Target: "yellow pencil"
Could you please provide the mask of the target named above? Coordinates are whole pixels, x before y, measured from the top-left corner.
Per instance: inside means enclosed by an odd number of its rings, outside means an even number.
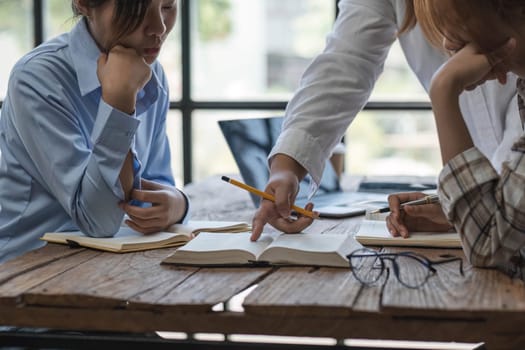
[[[272,195],[245,184],[236,180],[230,178],[226,176],[222,176],[222,180],[231,183],[231,184],[241,188],[257,195],[265,199],[275,202],[275,197]],[[315,219],[319,217],[317,213],[310,211],[306,210],[295,205],[293,205],[292,208],[294,211],[302,215]]]

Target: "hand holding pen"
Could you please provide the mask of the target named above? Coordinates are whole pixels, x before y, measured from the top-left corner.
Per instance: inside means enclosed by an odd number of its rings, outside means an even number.
[[[419,232],[423,231],[432,232],[447,232],[451,227],[440,206],[438,198],[434,195],[430,196],[424,193],[418,192],[407,192],[403,193],[389,194],[388,201],[390,205],[388,209],[379,209],[378,212],[390,212],[386,219],[387,228],[393,236],[409,237],[409,232]]]
[[[406,202],[401,203],[399,207],[402,209],[406,206],[413,205],[413,206],[418,205],[430,204],[439,203],[439,199],[438,195],[434,194],[432,195],[428,195],[422,198]],[[372,214],[389,212],[391,211],[390,206],[371,211]]]

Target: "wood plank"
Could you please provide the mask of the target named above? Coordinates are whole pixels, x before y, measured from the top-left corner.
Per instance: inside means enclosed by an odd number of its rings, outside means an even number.
[[[48,260],[49,256],[45,254],[47,258],[42,260],[48,261],[45,265],[40,264],[36,265],[31,269],[27,269],[22,273],[16,275],[9,279],[4,281],[0,286],[0,304],[4,305],[23,304],[26,302],[25,297],[27,291],[40,285],[45,284],[45,282],[67,273],[68,270],[73,270],[79,265],[101,254],[95,251],[82,249],[73,254],[54,260]],[[20,260],[24,261],[33,255],[26,255]],[[71,285],[75,279],[69,280]],[[23,265],[26,263],[22,262],[19,265]]]
[[[6,262],[1,265],[0,274],[0,284],[12,278],[52,262],[69,256],[77,254],[84,249],[72,249],[64,245],[48,244],[47,245],[39,249],[28,252],[17,258]]]
[[[459,272],[459,263],[449,263],[435,266],[437,274],[429,278],[428,282],[420,288],[414,289],[407,288],[399,283],[391,272],[389,279],[385,286],[382,301],[383,311],[399,314],[454,315],[467,313],[471,315],[489,312],[497,312],[507,314],[511,312],[523,312],[525,308],[525,288],[522,280],[515,280],[496,270],[474,268],[464,260],[464,277]],[[445,253],[464,257],[461,250],[448,250],[410,249],[432,259],[437,259]],[[410,273],[414,272],[414,267],[408,264],[399,267]],[[398,251],[402,249],[389,248],[389,251]]]
[[[184,189],[191,202],[191,211],[192,219],[199,220],[213,220],[244,221],[251,223],[253,215],[256,209],[251,200],[248,192],[231,185],[221,180],[221,176],[213,176],[199,182],[197,185],[193,184],[186,185]],[[230,177],[240,180],[239,175],[231,175]]]
[[[204,268],[188,277],[183,283],[177,286],[173,286],[169,284],[162,285],[136,296],[129,300],[128,308],[141,309],[153,309],[167,311],[192,311],[209,312],[214,305],[227,302],[231,298],[252,285],[272,270],[268,268]]]
[[[351,315],[353,311],[353,306],[361,292],[362,286],[354,277],[350,270],[334,268],[281,268],[262,281],[258,285],[246,298],[243,304],[246,313],[257,314],[290,315],[307,315],[330,316],[338,317]],[[360,311],[376,311],[371,301],[371,310],[360,309]],[[377,297],[375,305],[380,303]]]
[[[178,268],[159,264],[165,257],[173,252],[173,248],[122,254],[108,253],[98,253],[95,259],[87,260],[64,272],[35,286],[30,290],[24,293],[24,302],[29,305],[44,305],[49,306],[89,308],[94,307],[124,307],[134,300],[139,300],[149,293],[157,293],[156,289],[173,288],[182,282],[197,270],[196,268]],[[47,274],[53,265],[36,272]]]

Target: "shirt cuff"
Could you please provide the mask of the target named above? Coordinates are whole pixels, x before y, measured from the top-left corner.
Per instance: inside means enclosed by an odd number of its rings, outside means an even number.
[[[450,222],[454,217],[454,208],[457,202],[470,192],[478,189],[484,184],[498,179],[498,175],[488,159],[476,148],[474,147],[456,156],[447,163],[439,175],[439,187],[438,192],[443,210]]]
[[[319,186],[324,169],[325,161],[329,156],[332,150],[323,153],[319,144],[311,135],[301,130],[285,130],[279,137],[276,143],[268,157],[270,159],[277,154],[284,154],[296,160],[308,173],[312,178],[315,183],[315,189]],[[294,142],[291,140],[300,140],[300,142]]]
[[[185,224],[190,220],[190,201],[187,195],[182,191],[178,189],[175,190],[179,191],[184,197],[186,206],[186,209],[182,217],[177,223],[180,224],[180,223]]]

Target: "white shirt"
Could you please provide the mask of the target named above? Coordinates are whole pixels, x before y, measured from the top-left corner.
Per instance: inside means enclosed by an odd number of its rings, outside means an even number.
[[[313,178],[319,184],[325,162],[341,139],[351,122],[367,102],[376,81],[382,71],[389,50],[404,19],[405,0],[341,0],[339,14],[332,31],[328,36],[325,50],[316,57],[304,73],[297,91],[287,106],[282,132],[268,158],[278,153],[289,155],[301,164]],[[499,146],[503,143],[511,144],[519,137],[522,130],[516,104],[515,76],[508,76],[509,81],[504,87],[495,81],[488,82],[472,91],[463,93],[460,98],[460,105],[474,144],[500,170],[502,161],[508,157],[509,147]],[[425,41],[420,28],[416,26],[413,30],[402,35],[399,40],[409,65],[427,92],[433,75],[448,57]]]

